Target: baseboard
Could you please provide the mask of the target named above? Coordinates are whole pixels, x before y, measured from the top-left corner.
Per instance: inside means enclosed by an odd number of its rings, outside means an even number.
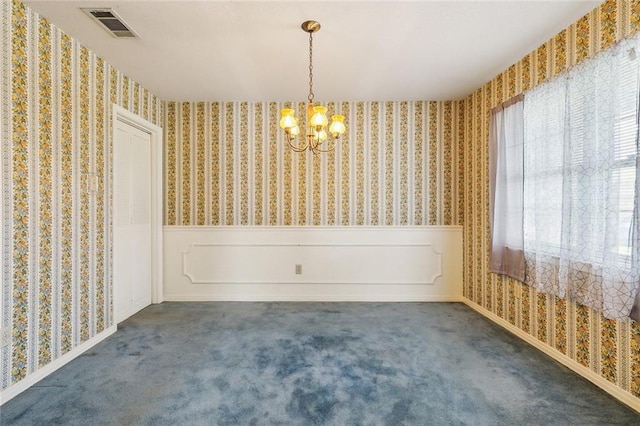
[[[554,348],[549,346],[490,311],[465,298],[463,302],[468,306],[487,318],[506,329],[552,358],[570,369],[588,380],[634,410],[640,412],[640,399],[622,389],[586,367]]]
[[[114,325],[86,341],[42,368],[29,375],[24,379],[17,383],[0,392],[0,406],[54,372],[82,354],[111,335],[116,332],[118,326]]]

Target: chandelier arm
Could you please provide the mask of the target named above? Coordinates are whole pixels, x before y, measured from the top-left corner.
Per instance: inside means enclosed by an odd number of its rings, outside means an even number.
[[[325,153],[334,151],[335,148],[337,143],[337,138],[333,139],[332,137],[331,141],[331,145],[326,148],[321,148],[322,144],[327,143],[327,141],[317,143],[312,149],[313,153]]]
[[[303,152],[307,149],[307,145],[303,143],[304,144],[297,145],[292,142],[295,140],[295,136],[293,139],[290,135],[286,134],[286,139],[289,146],[291,150],[298,153]]]

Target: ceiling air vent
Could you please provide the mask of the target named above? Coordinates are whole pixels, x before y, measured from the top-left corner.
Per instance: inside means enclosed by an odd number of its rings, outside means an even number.
[[[82,8],[83,11],[95,21],[99,23],[108,33],[117,38],[138,38],[138,35],[130,29],[130,28],[112,9],[104,8],[97,9],[93,8],[90,9]]]

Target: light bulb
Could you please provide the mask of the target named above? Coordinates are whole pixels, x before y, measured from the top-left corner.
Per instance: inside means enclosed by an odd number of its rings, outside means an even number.
[[[297,126],[297,120],[294,115],[294,109],[281,109],[281,119],[279,123],[280,127],[285,130],[287,129],[291,129]]]
[[[318,130],[328,125],[328,119],[326,115],[327,108],[322,106],[315,106],[313,109],[313,114],[311,118],[310,125],[314,127]]]
[[[313,133],[313,138],[321,142],[326,140],[328,136],[326,131],[324,130],[318,130],[320,131],[314,130]]]
[[[335,138],[337,138],[341,135],[346,132],[346,127],[344,123],[344,116],[337,114],[331,117],[332,121],[329,130],[330,134]]]

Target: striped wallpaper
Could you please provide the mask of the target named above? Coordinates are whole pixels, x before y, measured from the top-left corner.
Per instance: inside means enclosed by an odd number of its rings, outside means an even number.
[[[636,0],[609,0],[555,36],[461,102],[464,113],[464,196],[464,293],[466,297],[600,375],[636,397],[640,397],[640,324],[632,320],[618,321],[603,318],[600,313],[572,302],[536,292],[533,288],[488,272],[490,240],[488,218],[488,134],[490,109],[517,94],[529,89],[628,35],[637,31],[640,26],[640,2]]]
[[[327,104],[330,113],[336,111],[346,115],[347,133],[340,139],[335,151],[327,154],[296,153],[288,149],[278,126],[280,109],[286,106],[296,109],[304,117],[305,103],[245,102],[167,102],[165,112],[166,137],[165,144],[166,167],[165,220],[166,225],[264,225],[271,226],[446,225],[462,223],[462,199],[457,196],[462,190],[461,170],[462,152],[459,135],[463,128],[462,111],[457,102],[332,102]]]
[[[534,292],[532,288],[488,273],[488,122],[490,108],[554,75],[638,29],[640,22],[640,0],[609,0],[459,102],[334,102],[326,106],[347,116],[348,131],[334,153],[317,156],[288,152],[276,123],[280,107],[290,106],[300,111],[304,105],[252,102],[163,102],[15,0],[0,2],[0,99],[1,261],[0,326],[12,326],[12,345],[0,349],[0,390],[6,389],[111,325],[110,247],[112,234],[108,211],[110,205],[111,103],[116,103],[165,128],[165,225],[338,225],[464,225],[464,296],[601,375],[627,392],[640,397],[640,326],[637,322],[606,320],[598,313],[570,302]],[[88,176],[97,176],[98,192],[88,194],[82,189]]]
[[[0,391],[51,362],[111,325],[111,284],[110,267],[111,225],[109,217],[111,172],[109,165],[111,150],[111,106],[114,102],[155,123],[161,123],[163,104],[156,97],[17,1],[1,1],[0,6],[0,121],[1,141],[0,176],[2,188],[0,229],[2,240],[1,252],[2,288],[0,296],[0,326],[12,328],[12,345],[0,349]],[[84,190],[89,175],[97,178],[98,190],[91,194]]]

